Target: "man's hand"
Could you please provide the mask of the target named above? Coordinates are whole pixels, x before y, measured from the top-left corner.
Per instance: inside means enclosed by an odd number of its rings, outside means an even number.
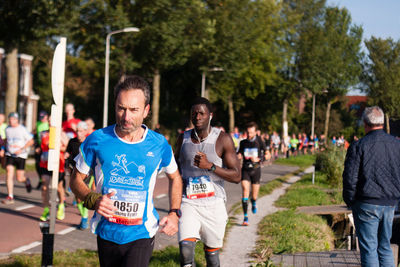
[[[111,192],[101,197],[96,201],[95,208],[96,212],[103,216],[107,218],[111,217],[117,209],[114,205],[114,201],[110,199],[114,194],[115,196],[115,192]]]
[[[211,168],[212,164],[212,163],[209,162],[205,153],[201,152],[197,152],[197,153],[194,158],[194,165],[201,169],[207,169],[207,170]]]
[[[161,232],[166,234],[170,236],[174,235],[178,230],[178,224],[179,220],[178,216],[174,213],[172,212],[162,219],[159,224],[162,227]]]

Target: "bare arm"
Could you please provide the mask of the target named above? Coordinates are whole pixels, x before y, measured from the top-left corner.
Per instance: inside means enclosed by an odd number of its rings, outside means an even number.
[[[180,175],[178,170],[171,174],[167,174],[169,181],[169,193],[170,209],[180,209],[182,196],[182,179]],[[175,212],[171,212],[165,217],[160,221],[160,225],[164,227],[160,231],[170,236],[175,234],[178,230],[178,224],[179,218]]]
[[[229,182],[236,183],[240,183],[241,179],[240,163],[236,153],[232,139],[228,134],[221,132],[221,133],[217,140],[216,149],[218,154],[218,150],[221,150],[222,157],[224,164],[226,168],[216,166],[214,173],[223,179]],[[201,152],[197,152],[199,153],[195,156],[194,165],[202,169],[206,169],[208,170],[212,167],[213,163],[209,162],[206,155]]]
[[[178,137],[176,145],[174,154],[176,162],[178,165],[179,168],[179,160],[180,152],[183,140],[183,134],[180,134]]]
[[[169,179],[169,193],[170,209],[179,209],[181,205],[182,195],[182,179],[180,174],[178,170],[171,174],[166,174]]]
[[[87,176],[87,175],[80,172],[74,167],[70,180],[70,187],[72,191],[78,199],[84,200],[85,198],[91,191],[86,185],[83,181]]]
[[[70,187],[74,194],[80,199],[85,200],[88,194],[92,192],[83,181],[87,175],[80,172],[74,167],[73,173],[72,173],[70,181]],[[95,208],[96,212],[105,217],[109,217],[113,215],[115,210],[118,209],[113,205],[113,201],[109,198],[116,193],[113,192],[99,197],[96,201]]]

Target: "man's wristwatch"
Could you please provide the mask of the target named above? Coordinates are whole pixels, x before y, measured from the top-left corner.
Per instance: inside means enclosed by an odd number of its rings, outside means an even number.
[[[215,164],[213,163],[210,169],[208,169],[208,171],[215,172],[216,168]]]
[[[180,209],[179,209],[170,209],[168,213],[169,214],[173,212],[175,212],[179,219],[180,217],[181,219],[182,213]]]

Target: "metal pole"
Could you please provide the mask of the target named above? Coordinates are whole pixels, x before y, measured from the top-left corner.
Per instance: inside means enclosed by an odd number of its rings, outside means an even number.
[[[202,72],[202,76],[201,91],[201,97],[205,97],[205,89],[206,75],[205,71]]]
[[[310,138],[314,138],[314,134],[315,118],[315,101],[316,103],[315,97],[315,93],[313,93],[313,99],[312,114],[312,124],[311,135],[312,137]]]
[[[61,37],[60,42],[57,46],[53,57],[51,83],[52,83],[52,94],[54,103],[51,107],[51,115],[49,135],[49,145],[48,164],[47,169],[52,172],[52,179],[49,187],[50,195],[50,220],[49,224],[45,223],[41,224],[40,227],[43,234],[42,255],[42,266],[53,266],[53,256],[54,240],[55,226],[57,199],[56,201],[59,175],[59,164],[61,140],[62,112],[63,102],[65,70],[66,46],[66,37]]]
[[[109,67],[110,41],[111,35],[124,32],[137,32],[141,31],[138,28],[134,27],[129,27],[121,30],[117,30],[109,33],[106,38],[106,49],[105,70],[104,91],[103,115],[103,127],[107,127],[108,121],[108,106],[109,86]]]
[[[106,52],[105,67],[105,71],[104,90],[104,96],[103,115],[103,127],[106,127],[108,123],[108,106],[109,86],[109,54],[110,38],[113,33],[109,33],[106,38]]]

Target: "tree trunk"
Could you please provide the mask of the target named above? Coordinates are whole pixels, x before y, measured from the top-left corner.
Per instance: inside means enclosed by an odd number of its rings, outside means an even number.
[[[5,65],[6,63],[7,73],[7,89],[5,99],[5,114],[7,117],[9,113],[18,111],[17,110],[18,87],[18,73],[19,75],[18,66],[18,60],[17,56],[18,54],[18,50],[19,49],[15,48],[7,55]]]
[[[152,105],[151,110],[152,110],[151,114],[152,114],[151,124],[151,128],[154,130],[159,122],[159,108],[160,102],[159,104],[160,98],[160,74],[158,69],[157,68],[154,72],[153,83],[153,92]]]
[[[390,123],[389,118],[390,118],[388,114],[386,112],[385,116],[386,122],[386,131],[389,135],[390,133]]]
[[[234,109],[233,104],[232,97],[229,97],[228,101],[229,117],[229,132],[233,132],[234,131],[235,121]]]
[[[332,102],[330,101],[328,101],[326,113],[325,123],[325,127],[324,132],[325,138],[328,138],[329,123],[330,117],[330,112],[332,104]]]
[[[288,100],[286,99],[284,99],[283,104],[282,122],[282,133],[284,138],[288,136],[288,129],[287,114],[288,104]]]

